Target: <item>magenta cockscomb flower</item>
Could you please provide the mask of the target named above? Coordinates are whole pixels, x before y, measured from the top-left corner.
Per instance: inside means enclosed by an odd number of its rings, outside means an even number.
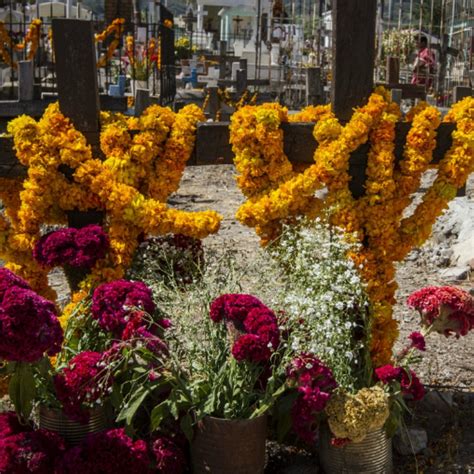
[[[141,440],[133,441],[125,432],[124,428],[117,428],[94,434],[84,440],[80,445],[68,450],[57,468],[57,474],[75,474],[79,473],[96,474],[151,474],[151,461],[145,441]]]
[[[0,270],[0,303],[2,302],[5,294],[7,290],[13,287],[17,287],[25,289],[31,290],[31,288],[25,280],[21,278],[11,271],[6,268],[2,267]]]
[[[17,474],[29,473],[36,474],[50,474],[56,472],[56,465],[62,457],[65,451],[65,445],[63,439],[55,433],[42,429],[32,431],[27,431],[9,436],[0,440],[0,473]]]
[[[107,235],[104,231],[101,226],[93,224],[79,229],[73,228],[64,228],[50,232],[41,237],[35,246],[33,254],[36,260],[41,264],[45,266],[55,266],[68,265],[79,268],[91,268],[100,259],[104,258],[109,247],[109,240]]]
[[[297,388],[298,396],[293,405],[291,413],[293,431],[303,440],[308,443],[313,443],[315,440],[318,426],[317,417],[325,408],[332,395],[333,391],[337,386],[337,383],[330,368],[326,366],[317,358],[313,354],[303,353],[293,359],[290,365],[287,369],[287,375],[291,382]]]
[[[262,302],[254,296],[245,294],[224,294],[215,299],[212,303],[210,309],[210,317],[215,323],[224,320],[241,323],[244,321],[251,309],[258,308],[266,308]]]
[[[113,381],[111,377],[105,374],[102,362],[105,356],[102,353],[89,351],[85,351],[78,354],[69,361],[68,366],[54,377],[54,384],[56,391],[57,398],[62,404],[64,413],[73,420],[84,422],[88,421],[88,414],[87,410],[84,406],[85,403],[92,403],[105,397],[109,388]]]
[[[424,397],[425,389],[416,375],[412,370],[407,371],[407,370],[401,367],[395,367],[389,364],[375,369],[375,378],[385,384],[389,384],[395,381],[399,383],[403,394],[411,397],[415,401],[421,400]]]
[[[152,450],[155,460],[157,469],[159,473],[168,474],[182,474],[186,468],[186,458],[183,449],[170,438],[165,436],[161,436],[152,442]]]
[[[422,352],[426,350],[426,344],[424,336],[420,332],[414,331],[416,332],[413,332],[408,336],[411,342],[410,348],[414,348]]]
[[[54,304],[40,296],[31,290],[16,286],[12,286],[5,291],[0,307],[0,358],[10,361],[19,362],[36,362],[46,353],[51,356],[57,354],[61,349],[63,338],[63,332],[57,317]]]
[[[155,305],[153,301],[151,289],[141,282],[135,282],[124,280],[117,280],[111,282],[102,284],[95,289],[92,300],[92,315],[103,329],[111,332],[119,338],[127,324],[127,320],[132,308],[140,308],[152,315],[155,309]]]

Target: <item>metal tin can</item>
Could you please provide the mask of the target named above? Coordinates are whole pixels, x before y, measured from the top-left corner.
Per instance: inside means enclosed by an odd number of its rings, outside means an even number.
[[[264,472],[265,458],[265,445],[267,430],[267,419],[266,415],[248,420],[229,420],[210,417],[205,417],[196,427],[194,440],[191,444],[192,473],[197,474],[209,473],[220,474],[228,473],[237,474],[260,474]]]
[[[392,474],[393,470],[392,451],[392,439],[387,437],[383,428],[369,432],[362,442],[353,442],[341,447],[332,446],[330,442],[331,435],[328,427],[320,429],[320,442],[319,451],[321,463],[326,474],[344,474],[349,473],[380,474]]]
[[[78,444],[90,434],[96,433],[104,430],[109,427],[109,423],[106,411],[104,407],[99,407],[91,410],[88,422],[84,424],[70,419],[60,410],[40,406],[39,411],[39,427],[52,431],[61,435],[69,446],[74,446]]]

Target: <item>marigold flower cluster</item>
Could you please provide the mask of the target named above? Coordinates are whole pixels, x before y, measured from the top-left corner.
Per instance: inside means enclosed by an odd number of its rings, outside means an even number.
[[[292,360],[291,364],[287,369],[287,374],[290,384],[296,386],[298,396],[293,405],[291,413],[293,431],[303,440],[310,444],[315,441],[319,424],[317,416],[325,410],[334,390],[337,386],[331,370],[327,367],[317,358],[311,354],[307,353],[303,353]]]
[[[37,362],[46,352],[49,356],[56,354],[60,351],[63,338],[63,332],[57,317],[54,304],[40,296],[30,289],[26,282],[5,268],[0,268],[0,357],[5,360],[19,362]]]
[[[212,302],[210,309],[210,317],[215,323],[224,322],[232,327],[237,333],[231,352],[235,359],[240,362],[245,361],[256,363],[265,363],[269,361],[272,354],[278,347],[280,343],[280,333],[277,319],[274,313],[259,300],[251,295],[239,294],[226,294],[220,296]]]
[[[430,286],[414,292],[410,295],[407,302],[409,306],[420,312],[422,326],[431,327],[437,332],[446,336],[453,334],[458,338],[465,335],[474,328],[474,297],[467,292],[459,288],[447,286],[438,287]]]
[[[312,119],[316,121],[314,135],[319,144],[315,154],[315,163],[300,173],[282,174],[282,182],[258,188],[259,194],[244,189],[251,181],[238,182],[249,199],[238,209],[237,218],[244,224],[255,228],[264,245],[280,235],[283,223],[301,214],[312,218],[328,208],[331,213],[331,223],[344,229],[350,238],[364,244],[362,249],[349,255],[360,270],[366,283],[371,302],[372,337],[371,348],[373,362],[377,367],[390,361],[394,342],[398,336],[397,324],[393,318],[396,284],[394,263],[403,259],[413,246],[422,244],[429,236],[434,222],[474,169],[474,142],[473,138],[474,98],[468,97],[455,104],[445,118],[445,122],[456,123],[457,128],[453,135],[453,145],[439,164],[437,178],[411,216],[404,218],[404,211],[412,201],[412,195],[419,186],[422,175],[429,167],[436,144],[436,130],[440,123],[440,113],[433,107],[423,104],[413,109],[406,118],[412,124],[406,139],[403,158],[396,169],[394,151],[395,125],[401,114],[396,104],[391,103],[384,91],[377,91],[370,98],[367,105],[356,110],[348,124],[343,127],[327,110],[308,111],[295,119]],[[264,146],[254,139],[245,145],[245,137],[254,137],[256,133],[256,117],[271,117],[268,110],[255,107],[247,111],[243,109],[231,128],[231,141],[236,151],[236,163],[242,162],[241,177],[248,173],[252,180],[268,175],[268,165],[260,159],[247,163],[250,157],[260,157],[264,150],[276,150],[280,161],[285,159],[278,127],[284,119],[268,118],[261,121],[259,134],[267,139]],[[370,138],[371,147],[368,155],[366,194],[356,201],[350,191],[349,155]],[[315,197],[315,192],[325,186],[329,191],[324,200]]]
[[[349,440],[353,442],[359,442],[363,440],[369,432],[383,427],[390,413],[389,406],[389,398],[386,392],[380,386],[374,386],[370,388],[364,388],[360,390],[355,394],[351,394],[341,390],[335,392],[326,407],[326,412],[329,426],[335,437],[341,440]]]
[[[104,162],[94,159],[83,135],[75,130],[71,122],[60,113],[57,104],[50,105],[39,122],[25,116],[19,117],[9,124],[18,158],[28,169],[28,176],[17,192],[17,199],[7,203],[7,221],[2,217],[1,228],[0,249],[9,262],[8,266],[23,275],[37,291],[48,294],[47,272],[32,259],[32,250],[40,235],[40,225],[45,222],[65,223],[64,211],[97,209],[106,211],[107,232],[111,246],[106,257],[97,261],[91,273],[82,284],[86,290],[102,282],[121,278],[130,264],[140,236],[147,234],[179,233],[200,239],[219,230],[220,216],[213,211],[192,213],[168,208],[164,201],[178,187],[182,172],[194,146],[196,123],[203,118],[202,112],[197,106],[188,106],[176,114],[165,108],[153,105],[139,118],[127,119],[118,114],[103,114],[103,129],[101,135],[101,147],[107,157]],[[62,173],[67,166],[73,176],[68,178]]]

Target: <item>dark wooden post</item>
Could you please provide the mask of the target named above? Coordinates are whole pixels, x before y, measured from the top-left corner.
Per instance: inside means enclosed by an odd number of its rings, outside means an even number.
[[[218,91],[218,87],[216,86],[208,86],[207,88],[209,95],[208,108],[208,112],[209,118],[214,120],[220,108],[220,101]]]
[[[331,99],[334,112],[339,119],[348,120],[352,114],[352,109],[365,103],[373,89],[373,81],[375,50],[375,31],[376,9],[377,0],[332,0],[333,46],[332,84],[331,91]]]
[[[239,95],[243,93],[246,90],[247,86],[247,69],[239,69],[235,72],[237,72],[236,79],[236,93]]]
[[[143,113],[145,109],[149,107],[150,103],[150,93],[149,89],[143,89],[137,88],[135,96],[134,114],[137,118]]]
[[[219,45],[220,47],[219,69],[219,79],[225,79],[226,73],[226,62],[227,46],[227,42],[225,41],[220,41]]]
[[[321,69],[318,67],[308,67],[306,70],[306,105],[315,105],[323,103],[322,91],[321,76]]]
[[[52,18],[53,36],[56,55],[56,70],[59,105],[62,113],[71,119],[75,127],[87,137],[91,144],[95,144],[98,140],[100,107],[99,101],[95,49],[92,22],[83,20],[63,19]]]
[[[34,96],[34,68],[33,61],[29,60],[30,61],[19,61],[18,66],[19,85],[18,92],[18,97],[19,101],[29,101],[33,100]]]
[[[399,84],[400,62],[399,58],[390,56],[388,57],[387,58],[386,64],[387,72],[387,77],[386,82],[389,84]]]

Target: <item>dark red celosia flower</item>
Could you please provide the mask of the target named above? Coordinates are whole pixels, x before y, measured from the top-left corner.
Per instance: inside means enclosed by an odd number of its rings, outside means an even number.
[[[93,224],[79,229],[73,228],[64,228],[50,232],[41,237],[35,246],[33,253],[35,259],[41,264],[45,266],[55,266],[67,264],[79,268],[91,268],[99,259],[104,258],[109,246],[109,240],[107,235],[104,231],[101,226]]]
[[[330,442],[331,446],[336,447],[343,447],[351,443],[351,440],[348,438],[331,438]]]
[[[0,439],[1,439],[24,432],[30,431],[33,429],[28,425],[23,425],[19,422],[17,414],[14,412],[4,412],[0,414]]]
[[[392,365],[388,364],[375,369],[375,375],[377,379],[386,384],[394,380],[400,380],[403,372],[403,369],[399,367],[395,367]]]
[[[153,301],[151,289],[141,282],[135,282],[124,280],[118,280],[111,282],[102,284],[95,289],[92,300],[92,315],[94,319],[98,320],[100,327],[113,333],[118,337],[120,337],[126,326],[128,318],[132,308],[136,307],[141,308],[151,315],[155,309],[155,305]]]
[[[31,289],[27,282],[6,268],[2,267],[0,270],[0,305],[3,300],[6,291],[13,287],[17,287],[27,289]]]
[[[425,393],[425,389],[416,375],[411,369],[410,374],[405,370],[403,370],[400,382],[402,388],[402,392],[404,395],[408,395],[412,397],[413,401],[418,401],[424,398]]]
[[[161,436],[152,443],[152,451],[154,455],[157,469],[160,474],[180,474],[184,472],[186,467],[186,458],[183,450],[172,440],[168,437]]]
[[[63,332],[55,312],[54,304],[40,296],[31,290],[13,286],[5,292],[0,308],[0,358],[10,361],[23,362],[34,362],[40,359],[44,354],[53,355],[60,351],[63,338]]]
[[[145,441],[141,440],[133,441],[125,432],[124,428],[119,428],[97,433],[87,438],[80,445],[68,450],[64,456],[57,469],[57,474],[123,474],[151,474],[150,466],[151,462]]]
[[[415,348],[420,351],[425,351],[426,349],[426,344],[424,336],[419,332],[414,331],[416,332],[412,332],[409,336],[410,341],[411,339],[411,348]]]
[[[215,322],[219,322],[225,319],[231,321],[238,323],[243,323],[249,312],[255,308],[267,308],[259,299],[251,295],[243,294],[224,294],[215,299],[211,304],[210,309],[210,317]]]
[[[54,377],[54,382],[57,398],[62,403],[64,413],[69,417],[74,420],[82,422],[87,422],[88,418],[87,410],[84,409],[83,404],[87,402],[92,403],[106,396],[108,388],[112,385],[112,378],[105,376],[105,371],[103,367],[104,354],[97,352],[85,351],[78,354],[70,360],[67,367]]]
[[[100,225],[89,225],[77,230],[75,237],[75,241],[76,251],[69,264],[75,267],[86,268],[90,268],[94,266],[97,261],[104,258],[109,247],[109,240],[108,236],[104,231]]]
[[[65,451],[65,447],[64,442],[60,436],[55,433],[42,429],[38,429],[40,430],[24,432],[0,439],[0,473],[11,474],[24,474],[28,473],[39,474],[50,474],[55,472],[55,468]]]
[[[299,356],[294,358],[287,370],[287,374],[296,386],[299,395],[295,401],[291,411],[293,431],[302,439],[309,444],[315,442],[317,431],[317,417],[324,409],[337,385],[331,370],[312,354],[303,353]]]
[[[409,306],[419,311],[422,319],[422,324],[426,326],[432,326],[437,332],[448,336],[453,333],[457,338],[466,335],[474,326],[474,297],[467,292],[459,288],[447,286],[439,287],[430,286],[417,291],[410,295],[407,302]]]
[[[76,252],[75,237],[77,229],[73,228],[63,228],[58,230],[52,231],[42,236],[37,242],[33,251],[33,255],[37,262],[45,266],[55,266],[69,264],[73,258]]]
[[[237,339],[233,345],[232,350],[232,354],[236,360],[240,362],[245,361],[257,363],[266,362],[271,358],[271,351],[264,339],[257,335],[251,334],[244,334]]]
[[[278,325],[278,321],[273,311],[266,307],[261,308],[253,308],[248,314],[244,321],[244,327],[247,333],[257,335],[263,338],[266,342],[270,344],[274,351],[279,345],[280,341],[280,333]]]
[[[399,382],[403,393],[405,395],[411,396],[414,401],[420,400],[424,397],[425,391],[423,386],[416,375],[411,369],[409,374],[403,367],[395,367],[391,365],[386,365],[375,369],[375,374],[376,378],[385,384],[395,381]]]

